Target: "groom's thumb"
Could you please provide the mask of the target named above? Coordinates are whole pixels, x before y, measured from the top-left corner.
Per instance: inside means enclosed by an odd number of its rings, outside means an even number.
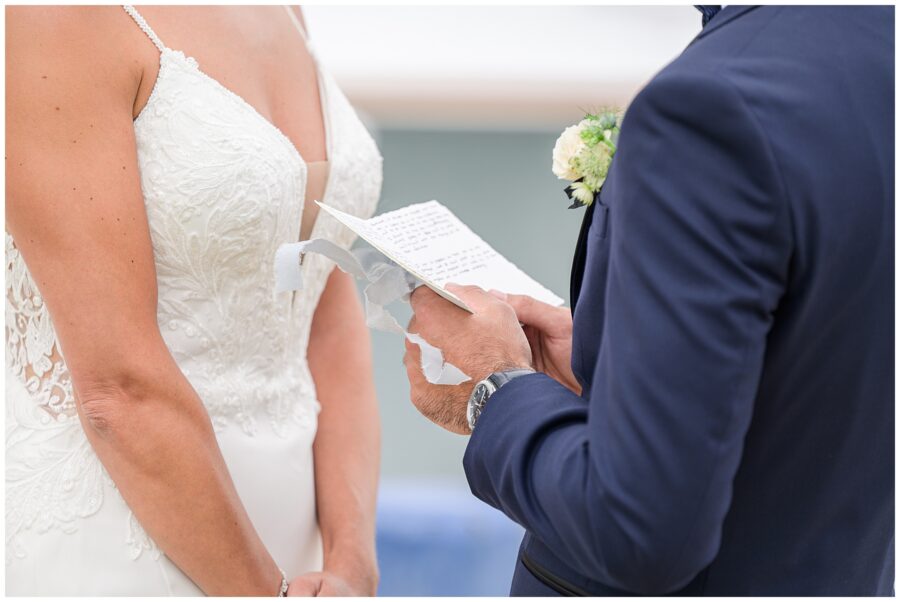
[[[554,307],[550,305],[543,303],[529,296],[521,295],[507,294],[505,301],[515,310],[518,320],[523,324],[535,327],[540,330],[545,330],[552,325]]]

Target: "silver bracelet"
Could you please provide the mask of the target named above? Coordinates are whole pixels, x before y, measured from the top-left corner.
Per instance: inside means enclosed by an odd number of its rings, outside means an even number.
[[[289,583],[283,570],[279,568],[282,578],[280,588],[277,597],[286,597],[289,587]]]

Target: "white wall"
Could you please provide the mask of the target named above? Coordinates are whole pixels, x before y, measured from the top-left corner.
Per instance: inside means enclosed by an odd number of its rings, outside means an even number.
[[[350,7],[310,6],[305,9],[313,44],[325,68],[335,76],[355,105],[383,127],[446,127],[532,129],[555,128],[568,123],[586,110],[608,105],[624,106],[644,83],[688,44],[700,28],[700,15],[691,5],[647,7],[585,6],[553,7],[528,6],[460,7]]]

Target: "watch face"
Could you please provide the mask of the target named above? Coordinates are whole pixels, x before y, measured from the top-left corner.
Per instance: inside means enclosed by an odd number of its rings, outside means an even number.
[[[483,383],[478,383],[475,388],[468,404],[467,405],[467,418],[470,428],[472,428],[476,419],[480,414],[486,399],[489,396],[490,388]]]

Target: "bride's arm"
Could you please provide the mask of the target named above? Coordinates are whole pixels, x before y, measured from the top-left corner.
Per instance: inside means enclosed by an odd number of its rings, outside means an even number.
[[[380,425],[372,373],[370,339],[353,278],[335,268],[329,278],[315,313],[310,338],[308,357],[322,409],[314,447],[318,516],[324,544],[325,577],[320,594],[357,595],[375,595],[378,577],[374,545],[375,507],[379,460]],[[330,581],[328,576],[335,576],[345,583]]]
[[[202,403],[173,360],[158,330],[155,264],[137,168],[132,108],[142,73],[134,55],[128,58],[127,15],[112,8],[28,8],[7,11],[7,139],[6,222],[48,307],[72,379],[79,414],[88,439],[135,515],[167,556],[207,593],[275,595],[282,577],[256,533],[236,493]]]

